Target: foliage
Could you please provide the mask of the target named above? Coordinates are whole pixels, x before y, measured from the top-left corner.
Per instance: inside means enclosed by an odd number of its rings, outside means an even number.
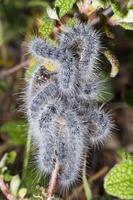
[[[49,37],[52,32],[53,32],[54,26],[54,20],[51,19],[44,15],[40,21],[39,25],[40,23],[39,27],[39,31],[44,38],[45,38]]]
[[[3,39],[7,41],[8,40],[10,40],[17,36],[19,34],[23,34],[29,30],[26,29],[29,29],[29,23],[32,27],[34,23],[33,18],[34,20],[33,16],[29,13],[31,12],[27,12],[27,9],[31,10],[32,12],[40,9],[43,11],[46,7],[48,4],[42,0],[37,0],[39,1],[34,0],[30,0],[26,1],[26,0],[21,1],[13,0],[15,1],[8,0],[10,1],[3,0],[5,1],[1,1],[0,6],[0,16],[3,19],[0,24],[0,35],[2,34]]]
[[[76,1],[77,0],[56,0],[55,3],[55,7],[58,7],[59,9],[59,16],[61,17],[65,15],[66,13],[70,12],[73,6]]]
[[[14,151],[10,151],[12,152],[6,153],[4,154],[0,161],[0,181],[2,184],[5,184],[4,189],[6,188],[7,195],[9,192],[11,196],[12,194],[12,199],[16,199],[16,198],[20,200],[29,200],[42,199],[44,198],[42,193],[44,192],[41,187],[37,186],[39,187],[35,190],[34,188],[34,194],[33,194],[30,196],[29,197],[30,194],[26,187],[22,186],[25,184],[22,181],[21,177],[18,175],[20,174],[12,175],[10,170],[9,169],[9,164],[14,164],[16,157],[16,152]],[[4,182],[2,183],[2,179]],[[28,198],[27,196],[28,194]]]
[[[4,132],[8,134],[10,138],[8,139],[10,140],[8,140],[10,144],[19,145],[25,144],[26,141],[25,136],[27,131],[26,124],[24,121],[20,120],[12,120],[14,121],[9,121],[2,125],[0,129],[2,133],[3,132]]]
[[[133,155],[122,150],[122,151],[119,152],[120,155],[123,160],[120,164],[116,164],[110,171],[106,176],[105,179],[104,183],[104,187],[107,193],[112,194],[110,195],[116,196],[122,199],[133,199],[133,189],[132,191],[133,185]]]

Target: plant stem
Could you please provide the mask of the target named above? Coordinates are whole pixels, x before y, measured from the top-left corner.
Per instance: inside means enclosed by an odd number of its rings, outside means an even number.
[[[31,134],[29,133],[27,138],[26,149],[25,154],[23,168],[22,179],[24,182],[27,172],[27,171],[29,159],[31,147]]]
[[[22,63],[17,64],[17,65],[10,69],[1,71],[0,78],[1,79],[5,77],[6,76],[8,76],[14,73],[20,69],[25,67],[29,64],[29,60],[25,60],[27,61],[23,61]]]
[[[47,195],[47,199],[45,200],[51,200],[56,186],[57,178],[59,170],[59,163],[57,160],[55,163],[55,166],[53,170],[49,184]]]

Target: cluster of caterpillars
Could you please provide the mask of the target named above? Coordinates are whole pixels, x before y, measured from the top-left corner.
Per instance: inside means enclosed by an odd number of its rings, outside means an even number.
[[[105,138],[110,135],[113,125],[110,114],[105,112],[104,110],[98,107],[97,99],[103,90],[104,92],[104,85],[97,72],[97,60],[99,56],[99,52],[101,48],[99,35],[89,24],[78,24],[67,29],[59,35],[59,42],[58,46],[53,46],[39,37],[34,38],[29,44],[28,48],[33,57],[37,58],[41,63],[45,60],[52,62],[55,67],[54,71],[47,70],[45,66],[41,65],[38,66],[30,78],[26,94],[26,101],[29,124],[29,131],[37,148],[36,153],[36,157],[39,169],[44,175],[50,175],[54,168],[55,162],[58,161],[60,168],[57,181],[60,187],[67,188],[77,181],[81,173],[88,148],[92,145],[98,144],[104,142]]]

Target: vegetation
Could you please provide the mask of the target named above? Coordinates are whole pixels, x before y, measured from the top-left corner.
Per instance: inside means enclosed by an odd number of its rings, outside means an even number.
[[[133,158],[132,154],[133,150],[133,114],[132,110],[133,102],[133,87],[132,83],[133,77],[133,1],[129,0],[53,0],[45,0],[1,0],[0,3],[0,126],[0,198],[12,200],[25,200],[48,199],[48,194],[50,199],[85,199],[89,200],[94,199],[133,199]],[[79,184],[73,186],[69,193],[61,194],[61,189],[56,187],[59,169],[55,164],[55,168],[51,173],[51,179],[43,177],[37,167],[35,160],[35,147],[32,143],[31,135],[27,134],[29,129],[27,119],[27,110],[24,102],[26,88],[40,64],[45,66],[51,74],[55,69],[54,65],[47,60],[39,61],[33,56],[31,56],[27,50],[28,45],[34,36],[39,37],[53,47],[58,48],[58,44],[59,36],[68,31],[70,27],[76,26],[78,24],[91,24],[97,32],[99,32],[102,48],[99,57],[99,67],[98,76],[104,87],[92,101],[100,107],[105,107],[105,110],[111,110],[115,125],[112,136],[107,141],[101,140],[105,145],[90,145],[83,164],[83,172],[81,175],[81,180]],[[69,104],[72,104],[70,97],[68,92],[68,98]],[[77,121],[78,123],[73,126],[79,127],[81,122]],[[61,84],[64,79],[59,77]],[[97,113],[94,105],[93,112]],[[55,175],[54,181],[52,181],[53,174]],[[95,78],[94,86],[98,80]],[[88,95],[86,100],[90,102]],[[99,121],[98,128],[102,124]],[[82,142],[80,138],[77,142]],[[70,116],[65,112],[67,117]],[[97,141],[93,143],[99,144]]]

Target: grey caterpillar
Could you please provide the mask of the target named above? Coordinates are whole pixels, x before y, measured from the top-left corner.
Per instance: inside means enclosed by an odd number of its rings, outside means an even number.
[[[78,178],[80,172],[80,168],[83,164],[83,157],[86,152],[85,137],[84,131],[82,130],[81,123],[76,115],[77,114],[70,110],[65,111],[61,105],[57,103],[57,105],[53,104],[47,105],[39,118],[38,128],[40,131],[40,138],[41,140],[38,146],[37,160],[39,165],[39,169],[41,170],[43,174],[51,174],[53,169],[54,169],[54,164],[56,160],[58,160],[60,165],[60,172],[58,178],[58,182],[60,186],[65,188],[68,187],[73,184]]]
[[[75,60],[72,55],[70,51],[66,48],[54,47],[49,44],[45,41],[40,38],[34,38],[29,44],[29,51],[33,56],[38,58],[39,59],[50,59],[55,65],[57,70],[58,82],[60,89],[60,90],[64,95],[65,93],[69,94],[73,93],[74,89],[75,79],[76,79],[76,75],[75,70],[76,72]]]
[[[75,42],[76,44],[76,49],[74,48],[75,53],[78,54],[79,60],[78,67],[79,65],[80,76],[82,80],[82,81],[87,80],[88,80],[94,71],[96,67],[96,60],[97,60],[99,56],[99,52],[101,48],[100,41],[100,36],[92,27],[92,26],[84,24],[78,24],[69,29],[68,27],[68,31],[61,34],[59,38],[60,41],[62,46],[66,46],[70,48]]]
[[[106,112],[102,109],[97,107],[98,106],[93,106],[93,108],[90,107],[88,111],[84,116],[84,120],[83,120],[86,125],[87,125],[89,134],[89,140],[91,145],[96,145],[103,144],[106,139],[111,136],[112,131],[114,128],[114,123],[113,123],[111,114]]]
[[[41,111],[46,104],[47,104],[49,100],[51,100],[56,96],[58,95],[58,91],[57,88],[56,83],[48,81],[47,84],[46,83],[31,101],[32,101],[32,102],[29,108],[29,112],[31,113],[32,117],[35,117],[39,111],[40,113]]]
[[[42,172],[42,175],[51,175],[56,161],[59,161],[60,169],[57,180],[60,187],[69,188],[77,181],[82,171],[83,166],[83,162],[86,156],[87,150],[90,146],[96,145],[104,142],[106,138],[110,135],[113,127],[113,123],[110,115],[97,107],[97,99],[104,90],[104,80],[101,80],[95,69],[97,68],[96,61],[98,59],[100,47],[100,43],[99,34],[96,33],[90,25],[84,24],[77,24],[59,36],[59,45],[55,47],[50,45],[49,43],[39,38],[35,38],[29,45],[29,50],[33,56],[37,57],[39,61],[45,59],[52,61],[56,68],[55,72],[50,72],[42,66],[40,66],[34,71],[27,87],[26,102],[27,112],[29,124],[29,131],[36,146],[36,158],[39,170]]]

